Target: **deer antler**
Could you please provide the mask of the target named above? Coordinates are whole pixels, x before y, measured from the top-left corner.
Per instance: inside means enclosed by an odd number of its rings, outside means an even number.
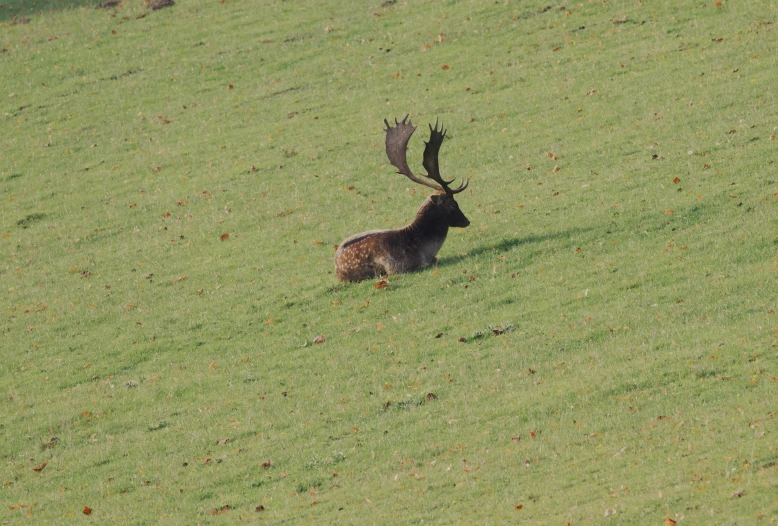
[[[436,190],[451,195],[461,192],[467,187],[469,180],[453,190],[447,186],[453,181],[446,181],[442,179],[439,172],[438,153],[446,132],[438,129],[438,123],[437,118],[434,130],[430,124],[431,135],[429,142],[425,142],[425,148],[423,156],[423,165],[427,172],[426,177],[436,182],[437,184],[419,178],[414,175],[407,164],[406,151],[408,141],[416,129],[406,115],[400,123],[395,119],[394,129],[386,119],[386,152],[391,164],[397,168],[399,173],[404,175],[413,181]]]
[[[386,152],[391,164],[397,168],[399,173],[404,175],[413,181],[439,191],[446,191],[442,187],[414,176],[407,163],[406,154],[407,145],[410,138],[416,129],[406,115],[400,123],[395,118],[395,125],[394,129],[385,118],[386,130]]]
[[[441,178],[439,171],[438,155],[440,147],[446,135],[446,130],[438,130],[438,119],[436,118],[435,128],[429,125],[431,133],[429,142],[425,142],[425,148],[423,156],[423,165],[427,172],[427,177],[439,183],[447,194],[453,195],[462,191],[468,186],[469,182],[468,180],[454,190],[447,186],[455,180],[446,181]]]

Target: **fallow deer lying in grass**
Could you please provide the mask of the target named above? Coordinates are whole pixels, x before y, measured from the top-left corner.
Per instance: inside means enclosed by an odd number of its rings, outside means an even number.
[[[452,181],[444,181],[439,174],[438,152],[447,132],[438,129],[437,119],[434,129],[430,124],[431,136],[425,147],[423,155],[423,165],[427,172],[426,177],[434,182],[416,177],[407,165],[406,150],[409,139],[416,129],[406,117],[399,123],[395,118],[395,128],[386,121],[386,152],[390,162],[402,174],[415,182],[438,191],[423,202],[411,224],[403,228],[390,230],[373,230],[357,234],[348,238],[341,243],[335,254],[335,266],[338,280],[356,282],[382,275],[410,272],[427,266],[436,261],[436,255],[446,239],[449,227],[466,227],[471,223],[460,210],[453,196],[466,189],[468,181],[453,189],[448,186]]]

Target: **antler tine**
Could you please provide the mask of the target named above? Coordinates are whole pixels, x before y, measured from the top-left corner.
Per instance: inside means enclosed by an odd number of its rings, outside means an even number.
[[[463,182],[460,186],[454,189],[449,189],[448,193],[452,195],[459,193],[465,190],[469,184],[469,178]]]
[[[413,181],[438,191],[445,191],[444,188],[433,183],[419,178],[414,175],[407,164],[406,153],[407,145],[410,138],[416,129],[406,115],[400,123],[395,117],[395,127],[391,127],[386,118],[384,121],[386,125],[386,152],[391,164],[397,168],[399,173],[404,175]]]

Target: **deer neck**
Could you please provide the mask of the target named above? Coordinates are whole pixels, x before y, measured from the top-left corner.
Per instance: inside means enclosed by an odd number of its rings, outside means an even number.
[[[404,229],[412,241],[422,242],[429,241],[438,241],[442,242],[446,238],[449,228],[446,219],[440,211],[428,201],[425,201],[420,208],[413,222]]]

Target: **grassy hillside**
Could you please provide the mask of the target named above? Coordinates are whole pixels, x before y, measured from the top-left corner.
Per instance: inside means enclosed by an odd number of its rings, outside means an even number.
[[[157,11],[138,0],[104,8],[88,2],[6,0],[0,8],[0,387],[3,523],[235,523],[238,519],[276,523],[498,523],[577,524],[627,523],[746,524],[778,521],[776,410],[778,389],[778,175],[775,162],[778,128],[776,9],[770,2],[694,2],[589,1],[559,5],[537,1],[317,2],[183,1]],[[389,278],[388,288],[336,282],[332,247],[353,232],[407,224],[428,192],[393,171],[383,152],[383,120],[408,114],[421,127],[411,141],[408,160],[419,171],[427,123],[438,117],[450,132],[440,154],[443,177],[472,178],[458,202],[472,225],[450,233],[436,268]]]

